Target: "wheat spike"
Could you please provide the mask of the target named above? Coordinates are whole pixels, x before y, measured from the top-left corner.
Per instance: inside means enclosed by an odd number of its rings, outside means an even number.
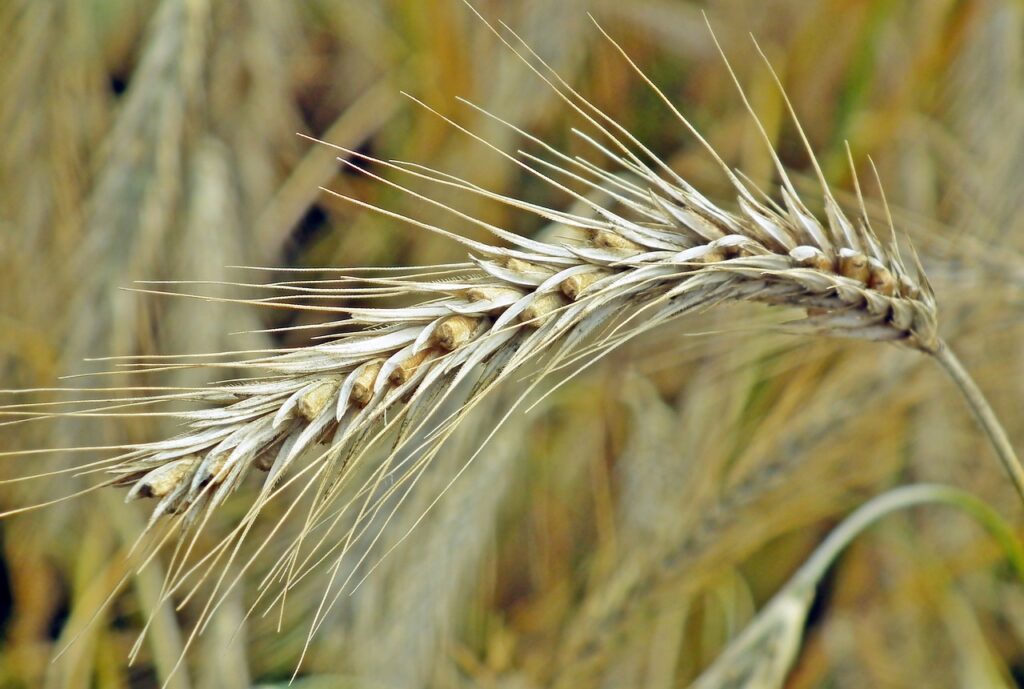
[[[220,494],[234,488],[257,458],[276,479],[305,448],[332,434],[338,447],[379,420],[387,409],[403,406],[413,409],[434,390],[451,387],[492,358],[499,349],[516,345],[518,353],[502,370],[502,377],[541,354],[570,357],[586,336],[601,332],[595,346],[602,349],[682,314],[733,299],[804,308],[809,315],[797,325],[810,332],[896,343],[931,353],[938,351],[934,298],[927,284],[884,249],[866,226],[859,226],[859,239],[872,248],[870,256],[845,246],[837,226],[853,224],[834,211],[835,225],[823,226],[792,196],[787,214],[747,199],[740,215],[718,208],[692,190],[657,177],[650,169],[642,171],[647,190],[627,200],[633,215],[600,209],[601,220],[558,213],[558,221],[590,236],[582,246],[548,244],[499,233],[516,248],[501,248],[466,240],[474,266],[449,281],[422,280],[415,276],[365,278],[372,287],[322,288],[325,297],[374,296],[373,289],[390,288],[423,298],[418,304],[403,308],[307,307],[350,317],[347,323],[362,327],[348,336],[288,352],[206,365],[260,370],[272,377],[190,394],[192,400],[216,405],[213,409],[180,413],[192,429],[176,438],[133,449],[113,470],[121,481],[188,456],[201,455],[180,487],[157,511],[187,508],[214,491]],[[186,366],[180,363],[135,362],[140,369]],[[284,296],[257,304],[296,309]]]
[[[257,370],[268,377],[188,395],[214,408],[178,414],[191,429],[173,439],[135,448],[109,469],[121,483],[134,480],[143,485],[172,463],[180,485],[164,494],[154,513],[189,511],[207,503],[219,503],[254,466],[269,472],[265,484],[271,487],[303,451],[327,438],[337,452],[383,421],[385,411],[403,408],[413,417],[433,394],[450,389],[493,359],[498,351],[515,347],[515,353],[500,369],[500,379],[544,354],[559,365],[583,352],[587,358],[682,314],[734,299],[804,309],[808,316],[793,326],[810,333],[891,342],[930,353],[939,351],[935,300],[927,281],[879,240],[864,219],[850,220],[826,193],[827,223],[819,222],[786,182],[782,188],[783,208],[764,200],[737,176],[731,176],[739,201],[739,213],[721,208],[660,165],[634,138],[605,122],[595,108],[552,80],[552,86],[611,142],[600,151],[629,176],[612,190],[596,167],[562,156],[541,166],[514,156],[508,158],[552,184],[567,190],[555,173],[614,195],[616,208],[589,203],[591,214],[575,214],[498,196],[435,171],[376,160],[343,148],[342,162],[359,171],[352,158],[503,202],[575,230],[585,240],[577,244],[535,241],[468,217],[511,246],[503,247],[462,238],[444,229],[380,208],[371,209],[460,241],[469,252],[467,267],[443,281],[428,275],[349,277],[342,287],[316,287],[316,298],[371,298],[397,293],[413,298],[410,306],[397,308],[312,306],[293,303],[311,297],[308,288],[287,284],[266,285],[277,295],[254,303],[267,307],[312,309],[336,315],[356,330],[346,336],[291,351],[204,365]],[[138,370],[187,366],[182,362],[132,361]],[[365,174],[414,194],[427,203],[442,204],[365,169]],[[152,492],[142,489],[129,492],[131,498]]]
[[[906,265],[894,246],[878,239],[866,216],[848,218],[821,177],[825,222],[808,209],[775,156],[781,186],[778,203],[734,173],[657,87],[647,82],[722,166],[737,197],[734,211],[712,202],[626,131],[564,82],[506,26],[504,33],[486,24],[591,127],[579,134],[600,162],[571,157],[539,142],[547,156],[498,151],[514,164],[571,197],[579,210],[563,211],[496,194],[445,173],[409,163],[378,160],[335,145],[344,165],[488,231],[496,243],[472,240],[441,227],[326,190],[329,194],[460,243],[467,251],[466,263],[411,269],[352,270],[322,284],[298,280],[241,285],[272,294],[255,300],[190,295],[211,301],[322,313],[347,331],[298,349],[210,354],[212,361],[156,357],[125,358],[120,372],[152,372],[195,367],[252,371],[252,379],[129,397],[116,397],[121,388],[101,388],[98,398],[73,401],[70,411],[12,403],[0,410],[13,423],[56,417],[163,415],[183,421],[184,430],[174,437],[115,448],[118,453],[78,468],[83,473],[102,473],[107,484],[129,486],[125,499],[154,498],[150,527],[156,541],[179,536],[163,595],[192,597],[202,584],[214,587],[196,628],[200,632],[227,592],[271,541],[277,526],[241,566],[233,566],[259,514],[289,491],[278,520],[305,519],[300,538],[286,547],[261,586],[259,603],[281,604],[287,591],[317,567],[327,567],[331,579],[310,629],[314,633],[341,591],[357,583],[340,565],[358,539],[410,490],[443,443],[483,396],[507,379],[529,374],[536,381],[559,371],[570,377],[625,341],[688,313],[735,300],[802,310],[806,317],[790,326],[795,332],[893,343],[951,361],[937,333],[936,300],[919,264]],[[573,238],[547,241],[527,238],[464,213],[383,174],[387,173],[490,199],[549,221]],[[260,487],[244,517],[211,552],[193,558],[194,547],[212,512],[250,476],[259,474]],[[341,501],[342,492],[386,437],[394,443],[349,500]],[[199,407],[188,411],[147,411],[150,406],[183,401]],[[461,394],[463,405],[439,421],[434,411]],[[486,146],[489,142],[424,104],[420,105]],[[407,306],[373,307],[373,300],[400,295]],[[160,285],[137,288],[141,292],[179,295]],[[350,520],[340,539],[330,536],[344,519]],[[340,300],[364,300],[369,305],[335,306]]]

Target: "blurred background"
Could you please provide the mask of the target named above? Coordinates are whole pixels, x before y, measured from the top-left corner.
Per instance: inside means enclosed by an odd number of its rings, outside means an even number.
[[[0,388],[54,387],[60,375],[98,369],[82,360],[115,354],[190,353],[302,344],[310,331],[239,335],[230,333],[311,323],[315,315],[141,295],[118,289],[141,279],[257,281],[273,277],[227,266],[311,268],[407,265],[463,260],[458,246],[322,194],[320,185],[481,238],[475,230],[336,163],[336,151],[296,136],[299,132],[383,158],[425,163],[497,192],[567,208],[567,200],[400,94],[404,90],[511,152],[523,138],[455,101],[461,95],[570,154],[581,150],[567,107],[458,0],[248,0],[2,0],[0,18]],[[913,352],[855,342],[805,341],[772,333],[766,309],[733,306],[690,317],[635,342],[561,389],[530,414],[515,416],[430,514],[317,633],[293,687],[684,687],[706,666],[846,512],[889,486],[921,480],[948,482],[975,492],[1019,525],[1020,506],[955,391],[937,367]],[[567,80],[712,198],[732,203],[726,183],[700,148],[588,20],[591,12],[732,164],[763,185],[772,183],[771,164],[704,25],[705,10],[782,158],[813,197],[810,167],[777,90],[750,42],[753,33],[778,71],[840,200],[855,201],[844,145],[848,140],[872,212],[882,212],[868,157],[876,163],[901,232],[909,234],[938,293],[941,326],[1005,421],[1016,447],[1024,449],[1024,301],[1024,3],[1013,0],[476,0],[485,16],[506,21]],[[159,560],[91,618],[126,570],[125,556],[146,520],[113,489],[0,523],[0,687],[284,687],[296,666],[321,589],[291,597],[284,615],[245,617],[259,573],[244,579],[172,675],[200,606],[159,607],[134,665],[126,658],[160,591]],[[1024,589],[1008,575],[998,548],[968,519],[929,508],[888,519],[846,552],[819,592],[789,688],[1024,686]],[[156,419],[0,427],[2,449],[124,443],[173,432]],[[485,426],[469,423],[385,532],[379,552],[393,546],[483,439]],[[443,189],[432,193],[486,220],[530,235],[543,229],[534,217]],[[63,475],[43,484],[0,484],[0,510],[68,493],[87,485]],[[6,479],[75,458],[30,456],[0,461]],[[205,382],[210,374],[192,371],[134,383],[187,385]],[[215,516],[225,526],[244,512],[244,492]],[[496,416],[509,400],[496,397],[480,417]]]

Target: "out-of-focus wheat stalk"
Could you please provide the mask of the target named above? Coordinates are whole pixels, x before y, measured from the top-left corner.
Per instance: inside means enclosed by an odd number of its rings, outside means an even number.
[[[721,379],[735,379],[743,370],[705,370],[690,384],[703,388],[703,395],[689,394],[685,408],[677,412],[660,401],[648,385],[636,385],[624,391],[636,407],[634,428],[620,462],[624,471],[639,471],[656,460],[674,469],[657,471],[650,479],[665,493],[659,500],[649,499],[628,509],[650,513],[649,523],[662,525],[668,532],[656,538],[623,531],[624,545],[617,554],[615,569],[587,594],[573,612],[561,639],[554,685],[567,687],[586,685],[622,652],[618,648],[635,633],[646,611],[684,605],[727,571],[746,559],[762,543],[815,522],[894,469],[887,460],[897,443],[874,424],[864,410],[883,408],[897,417],[919,402],[911,359],[891,355],[877,362],[868,375],[857,366],[851,371],[829,370],[827,361],[803,359],[800,373],[774,371],[774,375],[787,378],[789,393],[758,418],[757,428],[741,431],[729,421],[741,401],[716,391]],[[856,438],[873,437],[872,447],[880,460],[865,464]],[[827,406],[808,398],[807,380],[820,381],[820,393],[832,401]],[[770,432],[782,422],[788,426],[785,435]],[[693,446],[679,447],[680,433]],[[645,460],[638,458],[637,446],[642,449]],[[772,519],[761,518],[770,509]]]
[[[128,485],[127,498],[156,498],[149,526],[152,547],[177,539],[161,599],[194,597],[203,585],[211,588],[195,629],[200,632],[262,550],[281,548],[253,606],[284,604],[287,592],[317,569],[327,568],[330,581],[309,625],[311,638],[341,595],[359,582],[355,569],[342,569],[361,538],[376,544],[394,506],[406,498],[454,431],[489,392],[511,378],[528,375],[539,381],[559,374],[565,380],[632,338],[688,314],[734,300],[801,309],[807,317],[790,328],[804,333],[891,342],[938,357],[963,390],[1022,496],[1024,477],[999,422],[937,334],[935,297],[916,259],[908,267],[895,245],[879,241],[864,209],[852,219],[840,208],[815,161],[826,217],[819,220],[798,193],[755,115],[755,125],[769,147],[782,186],[778,202],[730,167],[660,91],[654,90],[723,170],[738,197],[738,212],[714,204],[621,126],[577,93],[513,33],[495,32],[590,128],[578,136],[601,159],[599,163],[560,152],[514,127],[541,153],[503,154],[528,174],[575,199],[579,210],[568,212],[487,191],[477,184],[415,164],[384,161],[340,146],[345,165],[481,229],[508,247],[466,238],[437,225],[378,207],[373,210],[462,244],[470,260],[418,269],[351,270],[327,281],[293,279],[263,284],[234,285],[271,294],[257,299],[199,298],[233,308],[238,303],[329,317],[326,327],[351,330],[309,346],[280,350],[254,349],[208,355],[213,360],[194,364],[186,358],[130,357],[121,364],[126,372],[152,374],[198,368],[255,371],[259,377],[198,388],[179,383],[173,390],[107,387],[96,398],[74,401],[70,412],[11,403],[1,413],[19,419],[153,416],[185,423],[185,431],[166,440],[70,450],[114,452],[72,471],[108,477],[99,485]],[[557,224],[571,237],[560,241],[529,240],[363,167],[374,164],[409,179],[507,205]],[[196,549],[212,513],[255,470],[265,472],[258,493],[230,533],[208,552]],[[172,180],[138,204],[144,226],[139,251],[153,253],[178,187]],[[180,153],[171,144],[184,133],[176,111],[160,110],[164,133],[151,165],[174,180],[181,175]],[[246,555],[241,552],[262,512],[274,508],[277,523]],[[224,175],[224,164],[213,145],[202,147],[197,166]],[[335,306],[339,300],[404,299],[409,306]],[[274,538],[282,523],[302,521],[298,537],[283,546]],[[94,323],[90,337],[105,336],[125,324],[118,319]],[[122,123],[151,126],[143,111],[125,107]],[[186,61],[179,76],[186,97],[197,66]],[[527,399],[525,394],[494,421],[497,427]],[[185,20],[185,39],[199,40],[195,25]],[[454,400],[465,401],[445,417],[436,413]],[[114,176],[97,192],[132,181]],[[390,444],[379,463],[368,467],[375,451]],[[117,234],[102,236],[100,248],[110,250]],[[487,141],[443,116],[445,121],[489,146]],[[195,7],[166,3],[187,17]],[[491,436],[490,430],[469,461],[481,454]],[[163,55],[168,47],[155,42],[152,55]],[[360,207],[372,204],[335,193]],[[124,231],[124,217],[107,223]],[[594,201],[595,193],[612,198],[608,204]],[[499,126],[506,122],[477,108]]]
[[[962,510],[976,519],[998,540],[1019,578],[1024,579],[1024,553],[1012,530],[991,507],[969,494],[946,486],[919,484],[891,490],[871,500],[853,513],[837,526],[787,582],[762,609],[755,618],[706,671],[691,685],[691,689],[776,689],[782,686],[799,649],[804,626],[817,586],[827,570],[843,550],[866,528],[882,517],[895,511],[926,504],[943,504]]]

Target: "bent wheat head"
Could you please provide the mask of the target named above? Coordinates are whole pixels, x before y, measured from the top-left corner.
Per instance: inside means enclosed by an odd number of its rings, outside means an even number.
[[[623,342],[682,315],[735,300],[802,309],[807,316],[795,326],[807,333],[889,342],[936,355],[943,349],[937,334],[935,297],[916,259],[909,268],[893,244],[880,242],[861,203],[860,217],[849,217],[834,199],[820,171],[825,219],[820,221],[801,198],[773,152],[781,187],[777,201],[731,170],[660,91],[655,91],[720,165],[738,197],[732,210],[710,201],[622,127],[564,83],[530,48],[494,32],[591,127],[578,133],[600,162],[569,156],[520,131],[545,154],[502,154],[525,171],[575,198],[579,211],[567,212],[500,195],[444,173],[413,164],[380,161],[343,149],[343,163],[488,231],[497,243],[474,241],[431,224],[379,208],[374,210],[461,243],[469,261],[421,269],[357,269],[325,282],[290,281],[251,286],[276,292],[278,296],[243,303],[328,314],[345,333],[298,349],[228,353],[230,357],[200,366],[255,371],[253,379],[132,397],[106,397],[65,416],[132,413],[135,406],[185,401],[199,408],[165,413],[184,422],[184,430],[172,438],[116,447],[116,454],[83,467],[109,476],[103,485],[127,486],[126,499],[154,498],[150,527],[164,523],[167,535],[194,532],[190,543],[176,550],[165,598],[203,581],[218,562],[223,570],[214,590],[224,588],[226,573],[260,513],[289,486],[296,488],[278,519],[288,519],[302,499],[310,501],[301,537],[287,546],[266,581],[283,580],[285,591],[314,568],[332,559],[334,575],[352,543],[389,500],[407,491],[462,419],[489,390],[510,377],[530,373],[535,381],[562,370],[574,374]],[[527,238],[463,213],[353,162],[357,158],[395,173],[503,203],[551,222],[573,238],[547,241]],[[212,552],[190,563],[190,553],[211,512],[255,472],[261,472],[260,487],[244,517]],[[336,506],[347,480],[384,437],[394,442],[351,501]],[[313,306],[303,300],[366,300],[402,296],[410,305],[398,307]],[[197,364],[135,359],[132,370],[151,371]],[[463,404],[452,415],[436,420],[441,403],[460,394]],[[352,520],[341,539],[330,535],[346,514]],[[314,632],[331,602],[329,589],[313,626]],[[213,594],[199,626],[216,607]],[[9,405],[9,413],[24,413],[20,405]],[[486,145],[484,139],[447,120]]]
[[[738,213],[718,206],[666,166],[631,135],[565,85],[538,71],[608,142],[579,133],[617,169],[614,174],[589,161],[569,157],[547,147],[553,161],[526,153],[510,160],[574,197],[590,212],[570,213],[494,194],[459,179],[415,165],[380,161],[343,149],[346,165],[354,158],[523,209],[575,232],[578,242],[532,240],[471,217],[373,173],[364,173],[482,226],[507,247],[469,240],[437,227],[378,208],[372,209],[458,241],[469,252],[470,263],[434,267],[419,275],[344,276],[341,287],[278,283],[264,287],[292,293],[269,300],[276,305],[336,314],[357,330],[328,342],[281,353],[217,364],[263,371],[266,378],[179,395],[214,407],[182,414],[190,429],[176,438],[136,447],[116,461],[117,484],[132,485],[127,498],[159,497],[154,514],[193,513],[220,503],[253,468],[267,472],[264,486],[274,486],[304,450],[328,440],[334,454],[350,453],[393,411],[418,419],[465,378],[487,373],[473,395],[544,355],[548,372],[594,356],[680,315],[732,300],[802,308],[808,316],[795,325],[810,333],[892,342],[934,354],[939,349],[934,295],[918,264],[909,270],[897,252],[879,241],[866,216],[849,219],[823,183],[826,222],[819,221],[801,199],[780,165],[782,202],[778,204],[724,167],[737,193]],[[416,300],[412,306],[396,308],[312,307],[290,304],[294,298],[374,298],[398,295]],[[602,205],[569,189],[557,176],[583,184],[613,201]]]

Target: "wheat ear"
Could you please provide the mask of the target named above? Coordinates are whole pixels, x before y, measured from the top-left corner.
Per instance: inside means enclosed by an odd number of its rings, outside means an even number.
[[[206,495],[214,505],[241,480],[249,463],[269,472],[271,485],[313,441],[329,437],[340,448],[383,417],[384,410],[403,403],[413,410],[436,387],[453,387],[506,346],[521,350],[501,367],[504,374],[540,354],[557,351],[558,366],[583,358],[576,350],[588,337],[598,340],[582,353],[597,353],[681,314],[733,299],[804,308],[809,316],[797,325],[812,333],[898,343],[933,355],[956,381],[991,440],[1019,492],[1024,498],[1024,475],[1003,430],[982,395],[937,333],[935,297],[918,263],[913,271],[876,237],[865,212],[855,221],[846,218],[821,177],[828,223],[821,224],[803,203],[776,156],[784,205],[780,207],[733,173],[654,84],[650,85],[718,160],[737,192],[741,214],[719,208],[663,164],[636,139],[565,84],[526,46],[507,44],[609,143],[580,134],[625,174],[614,177],[596,165],[546,148],[554,162],[522,151],[519,157],[503,154],[530,173],[574,196],[591,214],[568,213],[488,192],[470,183],[420,166],[376,160],[340,147],[344,164],[478,225],[514,248],[503,248],[463,238],[444,229],[331,192],[335,196],[460,242],[471,252],[469,264],[437,267],[420,276],[347,278],[350,288],[308,286],[294,281],[264,286],[287,294],[256,302],[263,306],[317,311],[347,317],[345,324],[364,328],[339,340],[283,353],[206,365],[262,369],[278,377],[274,380],[249,382],[180,396],[218,405],[218,410],[181,413],[195,431],[119,457],[113,469],[120,483],[133,483],[129,497],[160,497],[155,515],[188,509]],[[585,239],[577,246],[530,240],[476,219],[355,164],[355,157],[437,185],[452,187],[519,208],[578,231]],[[295,299],[369,299],[397,295],[423,297],[420,304],[404,308],[348,308],[294,304]],[[610,210],[569,189],[555,174],[609,195],[622,210]],[[182,364],[139,364],[140,370]],[[445,117],[447,121],[488,146],[487,142]]]
[[[297,349],[220,353],[206,360],[129,357],[121,372],[151,372],[194,366],[258,372],[259,377],[197,389],[100,388],[101,398],[66,403],[85,407],[63,411],[23,404],[8,405],[0,413],[25,421],[37,418],[160,415],[182,420],[186,430],[168,439],[111,448],[75,448],[117,453],[67,471],[106,474],[105,485],[129,486],[126,499],[156,498],[149,526],[163,525],[156,543],[179,535],[163,596],[191,598],[203,583],[214,587],[196,629],[206,625],[225,589],[231,589],[286,521],[302,519],[301,531],[261,583],[259,602],[283,603],[285,593],[319,566],[330,569],[330,582],[310,629],[315,632],[343,589],[359,582],[340,565],[361,537],[377,541],[367,530],[410,490],[447,438],[486,393],[513,375],[575,374],[623,342],[682,315],[734,300],[801,309],[807,316],[791,326],[804,333],[892,343],[936,356],[951,371],[991,436],[1023,497],[1019,466],[994,416],[937,335],[935,297],[917,259],[908,268],[894,245],[878,240],[862,202],[859,217],[849,218],[835,200],[803,136],[822,189],[826,221],[820,221],[802,201],[745,97],[740,93],[771,153],[782,185],[777,202],[729,168],[697,130],[609,37],[615,47],[719,165],[737,194],[738,210],[724,209],[704,196],[620,125],[574,90],[507,27],[504,32],[484,23],[590,127],[577,133],[601,162],[569,156],[521,131],[540,153],[509,154],[426,106],[422,106],[576,201],[579,211],[564,211],[497,194],[451,175],[414,164],[376,160],[340,147],[345,165],[481,228],[508,246],[472,240],[435,225],[328,191],[342,199],[460,243],[469,253],[468,262],[417,269],[352,269],[328,281],[291,280],[242,286],[274,294],[260,299],[198,298],[278,309],[313,311],[333,319],[321,327],[352,330]],[[467,214],[356,163],[374,164],[397,175],[486,198],[533,214],[574,235],[572,240],[546,241],[526,238]],[[246,514],[212,551],[193,558],[195,546],[212,513],[254,470],[266,473]],[[241,566],[233,566],[259,515],[272,501],[283,503],[277,523]],[[385,438],[393,444],[352,497],[341,501],[343,490]],[[394,297],[411,300],[407,307],[337,306],[332,303]],[[192,411],[140,412],[139,407],[184,401],[203,407]],[[462,395],[465,404],[440,420],[434,411]],[[144,287],[140,292],[178,294]]]

